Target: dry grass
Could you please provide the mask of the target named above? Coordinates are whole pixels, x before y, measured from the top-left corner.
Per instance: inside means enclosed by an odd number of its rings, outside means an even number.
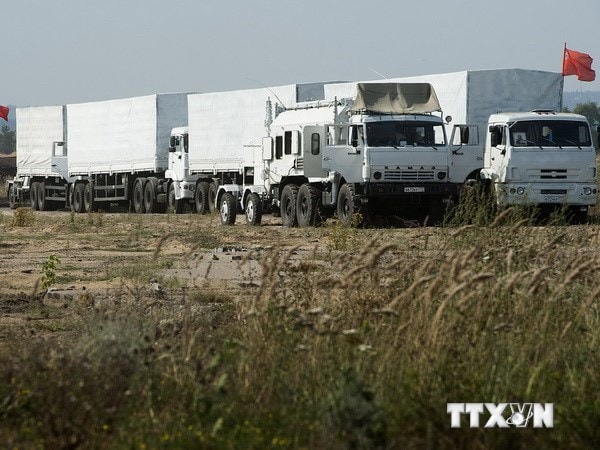
[[[244,302],[202,287],[179,287],[156,292],[125,277],[120,288],[108,297],[91,292],[79,296],[69,313],[48,308],[31,296],[11,297],[11,305],[22,305],[34,321],[45,317],[45,333],[28,333],[27,325],[3,331],[0,348],[0,434],[7,447],[93,448],[596,448],[599,442],[600,402],[596,389],[600,381],[600,271],[600,230],[597,225],[536,227],[503,217],[490,226],[407,230],[301,230],[269,229],[269,239],[281,245],[247,255],[246,263],[260,256],[260,284],[244,290]],[[210,218],[177,227],[174,218],[127,218],[130,244],[148,251],[145,279],[164,266],[165,252],[174,241],[186,242],[195,251],[213,240],[241,246],[267,238],[264,233],[240,225],[233,231],[215,226]],[[451,430],[446,402],[554,402],[555,429]],[[83,236],[90,225],[100,241],[121,227],[109,214],[99,226],[79,223],[70,237]]]

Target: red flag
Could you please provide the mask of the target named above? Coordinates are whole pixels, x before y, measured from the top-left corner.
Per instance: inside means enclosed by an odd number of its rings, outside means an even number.
[[[570,50],[565,47],[564,54],[562,74],[563,76],[572,75],[577,75],[579,81],[595,81],[595,71],[591,68],[593,60],[588,54]]]
[[[9,109],[8,107],[0,105],[0,117],[7,121],[8,121]]]

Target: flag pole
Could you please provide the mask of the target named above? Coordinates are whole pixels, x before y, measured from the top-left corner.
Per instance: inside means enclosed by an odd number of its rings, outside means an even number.
[[[559,111],[563,111],[563,105],[564,85],[564,77],[565,79],[564,70],[564,66],[566,54],[567,47],[566,46],[566,41],[564,44],[563,55],[563,57],[561,69],[561,77],[562,75],[561,82],[561,93],[559,103]]]

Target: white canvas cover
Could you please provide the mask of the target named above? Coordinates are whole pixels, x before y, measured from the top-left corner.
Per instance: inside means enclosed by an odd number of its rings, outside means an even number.
[[[351,109],[356,112],[361,111],[366,111],[370,113],[393,114],[430,113],[440,110],[440,105],[435,92],[429,83],[357,83],[355,100]]]
[[[529,111],[535,109],[549,109],[560,110],[562,94],[562,77],[560,73],[521,69],[497,69],[493,70],[467,71],[370,81],[374,83],[388,83],[392,82],[409,83],[430,83],[434,88],[440,103],[444,117],[448,115],[452,116],[449,129],[455,124],[465,124],[478,125],[481,144],[484,138],[486,125],[490,115],[497,112],[518,111]],[[325,99],[353,98],[356,83],[325,85]]]
[[[159,94],[122,99],[67,105],[69,159],[69,175],[103,173],[115,173],[149,171],[160,172],[168,167],[168,151],[171,128],[187,125],[187,93]]]
[[[268,135],[265,124],[267,116],[267,99],[271,100],[272,110],[280,100],[287,109],[296,105],[297,85],[287,85],[278,87],[190,95],[188,99],[189,113],[189,164],[191,173],[212,173],[216,171],[240,171],[244,165],[244,160],[252,160],[253,148],[262,145],[262,138]]]
[[[59,176],[52,167],[51,163],[54,142],[63,142],[67,139],[65,135],[64,106],[43,106],[39,107],[16,108],[16,151],[17,171],[19,176]]]

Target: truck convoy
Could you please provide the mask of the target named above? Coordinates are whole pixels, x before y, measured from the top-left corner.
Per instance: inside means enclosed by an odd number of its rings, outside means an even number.
[[[367,82],[301,84],[259,89],[200,94],[166,94],[63,106],[17,109],[17,176],[7,184],[11,207],[28,200],[34,209],[70,208],[77,212],[107,209],[112,202],[130,206],[137,213],[171,210],[180,214],[188,204],[201,213],[218,210],[223,224],[234,224],[238,212],[243,211],[249,224],[260,224],[263,211],[281,215],[284,226],[311,226],[336,213],[344,226],[375,214],[428,215],[431,222],[441,219],[446,199],[456,197],[465,184],[482,182],[493,188],[499,204],[525,203],[567,205],[582,218],[596,199],[594,151],[587,122],[580,116],[546,112],[561,109],[562,77],[554,73],[514,69],[466,72]],[[498,114],[507,111],[528,111],[541,108],[545,111]],[[540,141],[550,130],[551,141]]]

